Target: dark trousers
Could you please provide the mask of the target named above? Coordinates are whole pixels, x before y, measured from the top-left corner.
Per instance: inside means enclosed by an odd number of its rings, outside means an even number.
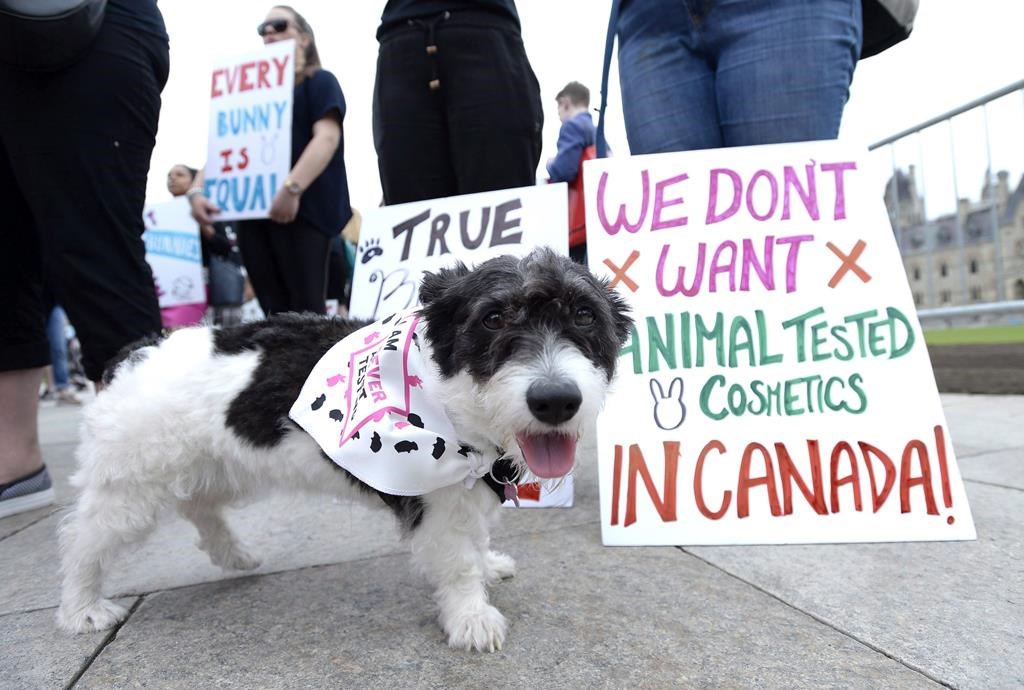
[[[327,266],[329,255],[329,239],[312,225],[301,219],[282,225],[266,219],[241,221],[237,223],[238,243],[243,262],[261,307],[267,315],[284,312],[302,312],[325,313]]]
[[[154,145],[163,88],[169,66],[167,40],[123,28],[106,21],[95,44],[78,64],[54,73],[24,73],[0,65],[0,208],[3,212],[0,235],[0,371],[35,368],[49,363],[42,289],[44,272],[58,302],[64,307],[80,338],[84,370],[89,379],[100,380],[106,362],[128,343],[160,332],[161,320],[151,271],[145,260],[142,215],[150,156]]]
[[[452,12],[395,27],[381,36],[373,105],[373,131],[385,204],[392,204],[535,184],[542,143],[543,114],[538,82],[528,61],[520,34],[513,21],[484,12]],[[438,47],[432,54],[427,51],[429,44]]]

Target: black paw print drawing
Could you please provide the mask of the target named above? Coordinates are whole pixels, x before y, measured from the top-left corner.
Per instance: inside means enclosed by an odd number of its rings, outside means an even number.
[[[362,253],[361,263],[366,264],[374,258],[383,254],[383,249],[379,246],[381,241],[377,238],[370,238],[359,248],[360,253]]]

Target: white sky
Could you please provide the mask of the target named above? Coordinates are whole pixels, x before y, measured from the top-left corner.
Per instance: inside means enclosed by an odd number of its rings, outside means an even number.
[[[858,65],[839,137],[866,145],[1024,78],[1020,33],[1024,23],[1024,4],[1018,0],[922,0],[914,32],[907,41]],[[160,124],[146,196],[149,202],[167,201],[166,172],[176,162],[201,167],[205,161],[209,110],[209,75],[214,59],[246,52],[262,45],[254,29],[271,5],[245,0],[163,0],[160,4],[171,40],[171,74],[164,93]],[[375,34],[384,1],[294,0],[294,5],[312,24],[324,66],[338,76],[349,108],[344,125],[346,161],[352,205],[363,210],[378,204],[381,197],[371,123],[372,96],[377,50]],[[543,161],[554,155],[559,125],[554,96],[569,80],[579,80],[592,90],[592,106],[597,107],[609,0],[518,0],[526,50],[541,86],[545,115]],[[1009,168],[1013,185],[1019,179],[1024,161],[1024,96],[1018,93],[989,109],[994,169]],[[979,116],[958,129],[957,159],[959,194],[976,198],[987,162],[983,158],[984,130]],[[929,213],[944,212],[954,198],[941,178],[949,156],[949,135],[937,133],[922,146],[908,144],[896,153],[900,162],[928,161],[930,198],[940,188],[942,201],[930,204]],[[616,61],[613,57],[606,128],[609,140],[620,156],[627,150],[621,114]]]

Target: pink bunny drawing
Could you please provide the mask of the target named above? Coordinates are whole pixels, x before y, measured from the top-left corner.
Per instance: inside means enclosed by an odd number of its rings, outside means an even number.
[[[654,412],[654,418],[657,425],[664,430],[672,430],[678,428],[686,418],[686,407],[682,400],[684,384],[680,377],[676,377],[672,381],[666,394],[658,380],[653,377],[650,381],[650,390],[655,403]]]

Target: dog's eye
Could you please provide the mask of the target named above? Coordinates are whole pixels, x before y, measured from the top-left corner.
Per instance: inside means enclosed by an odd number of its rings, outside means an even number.
[[[499,330],[505,326],[505,321],[503,315],[497,311],[492,311],[483,318],[482,322],[485,327],[490,330]]]
[[[574,319],[574,323],[578,326],[584,327],[592,325],[594,323],[595,317],[593,310],[588,307],[581,307],[577,309]]]

